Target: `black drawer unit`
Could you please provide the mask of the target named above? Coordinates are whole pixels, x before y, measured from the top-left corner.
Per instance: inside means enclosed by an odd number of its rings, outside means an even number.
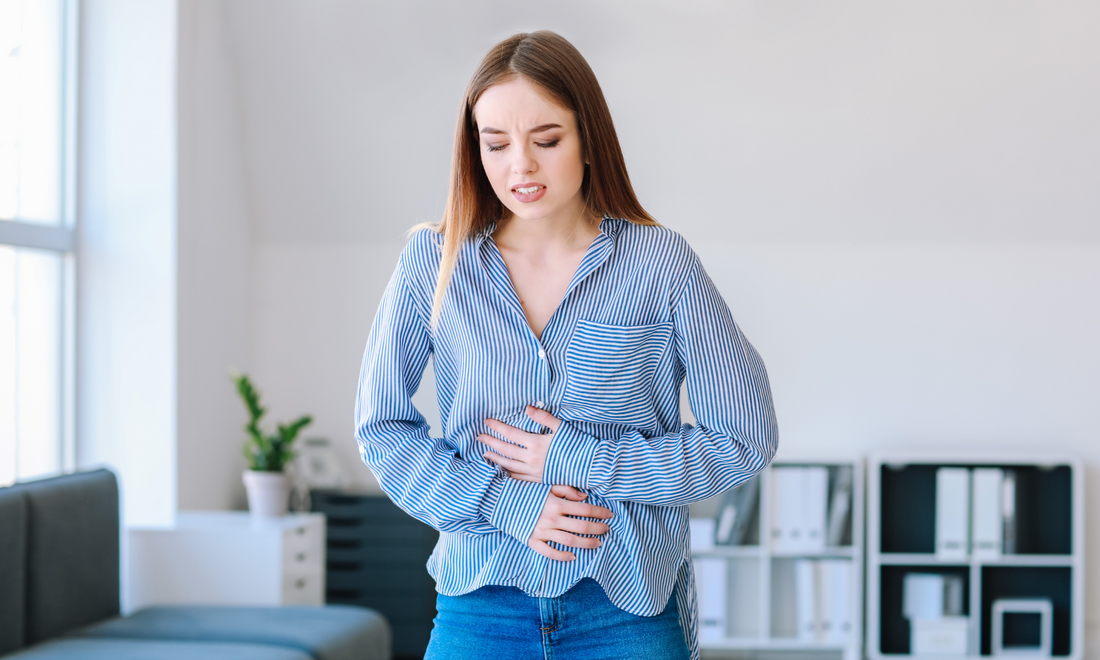
[[[393,629],[393,653],[396,660],[422,658],[426,649],[435,614],[436,585],[424,567],[438,539],[437,531],[408,515],[383,495],[350,494],[338,491],[318,490],[311,493],[312,510],[326,514],[327,546],[326,603],[359,605],[375,609],[387,617]]]

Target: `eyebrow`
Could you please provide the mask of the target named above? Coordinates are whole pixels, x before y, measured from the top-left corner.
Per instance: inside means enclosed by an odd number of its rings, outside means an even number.
[[[537,133],[556,128],[562,128],[561,125],[554,123],[549,123],[538,126],[530,130],[529,133]],[[490,127],[485,127],[479,132],[483,134],[505,134],[505,131]]]

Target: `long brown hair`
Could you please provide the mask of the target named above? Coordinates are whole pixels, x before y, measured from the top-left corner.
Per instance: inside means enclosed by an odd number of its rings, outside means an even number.
[[[473,115],[473,108],[485,90],[494,85],[519,77],[533,84],[560,106],[574,113],[579,133],[583,158],[588,163],[581,188],[586,207],[591,211],[646,225],[659,224],[641,206],[632,188],[608,106],[593,72],[584,58],[570,42],[550,30],[516,34],[495,45],[482,61],[467,87],[456,125],[447,207],[440,224],[424,223],[409,229],[410,234],[425,226],[444,236],[441,259],[430,324],[433,328],[437,325],[445,292],[451,280],[459,251],[463,243],[493,222],[503,218],[504,207],[494,192],[482,167],[477,127]]]

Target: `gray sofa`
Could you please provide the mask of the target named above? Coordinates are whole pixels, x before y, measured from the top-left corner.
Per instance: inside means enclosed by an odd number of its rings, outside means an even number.
[[[172,606],[146,608],[126,617],[119,617],[119,523],[117,482],[111,471],[99,470],[22,483],[0,489],[0,656],[7,660],[103,659],[122,660],[191,660],[389,660],[392,636],[386,619],[374,610],[353,606],[291,607],[287,608]]]

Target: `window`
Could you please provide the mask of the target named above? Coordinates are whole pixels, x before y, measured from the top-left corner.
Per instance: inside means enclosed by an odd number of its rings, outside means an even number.
[[[75,0],[0,0],[0,251],[0,484],[72,468],[74,461],[73,406],[73,364],[75,293],[73,150],[74,140]]]

